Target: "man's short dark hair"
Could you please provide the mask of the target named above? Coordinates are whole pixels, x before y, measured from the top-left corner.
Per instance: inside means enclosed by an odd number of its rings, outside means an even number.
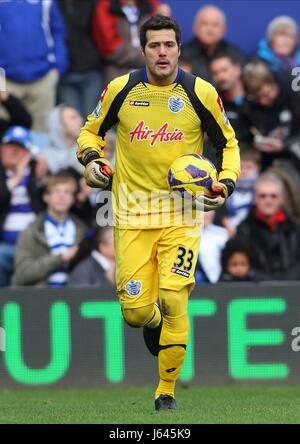
[[[223,58],[226,58],[230,60],[232,64],[239,65],[240,65],[240,62],[234,53],[230,51],[217,51],[211,59],[210,62],[211,63],[216,60]]]
[[[174,19],[161,15],[156,15],[147,20],[141,27],[140,32],[140,41],[142,49],[144,50],[147,43],[146,34],[148,30],[153,30],[172,29],[174,30],[177,44],[180,48],[181,40],[181,31],[178,23]]]

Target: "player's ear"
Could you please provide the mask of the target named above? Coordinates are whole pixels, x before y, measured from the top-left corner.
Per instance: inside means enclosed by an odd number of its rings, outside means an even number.
[[[181,53],[181,45],[180,43],[178,50],[178,57],[180,57]]]

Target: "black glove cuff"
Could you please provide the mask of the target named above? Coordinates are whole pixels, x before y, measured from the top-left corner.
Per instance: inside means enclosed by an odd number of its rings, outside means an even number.
[[[228,192],[228,197],[232,194],[235,188],[235,182],[233,180],[229,179],[223,179],[218,182],[220,182],[226,185]]]
[[[91,151],[85,155],[82,160],[82,164],[85,166],[90,162],[92,161],[100,158],[99,153],[95,151]]]

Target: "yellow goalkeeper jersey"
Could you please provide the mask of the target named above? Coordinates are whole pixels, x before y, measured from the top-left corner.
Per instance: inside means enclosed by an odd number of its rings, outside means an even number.
[[[219,179],[230,179],[235,182],[238,178],[240,165],[239,150],[234,131],[227,117],[221,100],[213,86],[202,79],[186,73],[179,68],[175,83],[162,87],[149,84],[145,68],[117,78],[110,82],[103,92],[97,107],[88,117],[78,139],[77,158],[81,161],[86,153],[92,149],[97,151],[102,158],[105,142],[105,133],[117,123],[116,162],[112,188],[116,210],[116,224],[129,228],[135,226],[138,218],[140,228],[168,226],[173,225],[171,221],[166,223],[160,218],[151,223],[149,217],[167,211],[161,209],[161,203],[153,203],[153,194],[169,197],[167,172],[174,159],[181,155],[195,153],[202,154],[204,133],[208,135],[214,146],[218,160],[216,166],[219,173]]]

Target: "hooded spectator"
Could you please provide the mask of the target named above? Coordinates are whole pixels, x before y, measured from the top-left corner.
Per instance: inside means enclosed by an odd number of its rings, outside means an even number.
[[[47,159],[50,172],[54,173],[62,169],[72,168],[78,175],[82,175],[82,167],[78,161],[76,156],[77,140],[83,123],[83,119],[79,113],[75,108],[65,105],[60,105],[53,109],[49,116],[47,121],[49,138],[48,146],[43,151],[43,153]]]
[[[265,61],[270,67],[273,72],[286,81],[290,81],[291,72],[294,67],[300,66],[300,51],[298,47],[298,26],[295,20],[288,16],[278,16],[270,22],[267,28],[266,37],[260,40],[256,54],[257,57]]]

